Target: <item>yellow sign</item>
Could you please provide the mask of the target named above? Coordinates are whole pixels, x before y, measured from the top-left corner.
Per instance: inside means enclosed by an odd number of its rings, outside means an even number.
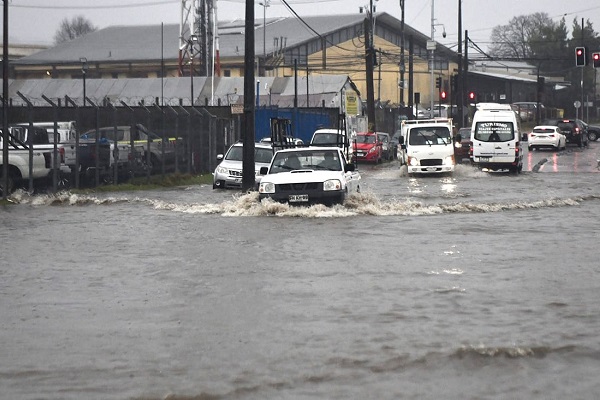
[[[358,96],[353,92],[346,92],[346,114],[349,115],[357,115],[358,113]]]
[[[244,108],[243,104],[233,104],[230,106],[231,110],[231,114],[243,114],[244,110]]]

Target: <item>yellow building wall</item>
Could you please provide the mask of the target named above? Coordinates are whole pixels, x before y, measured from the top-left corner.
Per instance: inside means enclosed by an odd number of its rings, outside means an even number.
[[[310,55],[308,68],[310,73],[321,74],[346,74],[353,80],[365,101],[367,94],[365,52],[364,41],[356,38],[335,46],[331,46],[326,49],[326,65],[323,69],[323,55],[322,51]],[[408,52],[405,48],[404,98],[400,99],[400,47],[376,36],[374,42],[374,46],[377,51],[377,62],[381,61],[380,65],[375,66],[373,71],[374,89],[374,98],[393,105],[408,104],[409,58]],[[430,102],[430,85],[431,77],[428,71],[428,60],[416,56],[413,63],[413,92],[420,92],[421,104],[427,106]],[[449,82],[451,72],[455,70],[456,64],[450,62],[448,70],[435,71],[434,78],[441,75],[444,82]],[[293,76],[293,68],[282,67],[273,71],[269,76]],[[297,71],[300,76],[306,76],[306,66],[300,66]],[[438,90],[434,88],[434,103],[438,103]]]

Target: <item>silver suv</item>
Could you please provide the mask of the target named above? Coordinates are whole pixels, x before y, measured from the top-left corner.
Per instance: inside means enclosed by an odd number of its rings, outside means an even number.
[[[220,189],[231,188],[241,189],[242,185],[243,157],[243,143],[236,143],[229,148],[225,155],[221,154],[217,155],[217,158],[220,162],[213,174],[213,189],[222,188]],[[255,150],[254,154],[255,162],[255,182],[257,187],[262,177],[259,173],[261,167],[265,166],[269,167],[273,154],[273,150],[270,144],[262,143],[255,143]]]

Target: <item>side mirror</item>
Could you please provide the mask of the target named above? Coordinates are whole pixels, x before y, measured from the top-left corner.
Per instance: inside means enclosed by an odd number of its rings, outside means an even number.
[[[261,175],[267,175],[269,167],[266,167],[264,166],[260,168],[259,173]]]

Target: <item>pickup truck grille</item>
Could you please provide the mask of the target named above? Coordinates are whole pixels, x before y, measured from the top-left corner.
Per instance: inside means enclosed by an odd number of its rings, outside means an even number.
[[[422,159],[424,160],[420,160],[421,167],[422,166],[437,166],[442,165],[442,160],[440,159]]]
[[[307,183],[284,184],[276,185],[278,192],[295,192],[311,190],[317,190],[321,188],[323,183],[313,182]]]

